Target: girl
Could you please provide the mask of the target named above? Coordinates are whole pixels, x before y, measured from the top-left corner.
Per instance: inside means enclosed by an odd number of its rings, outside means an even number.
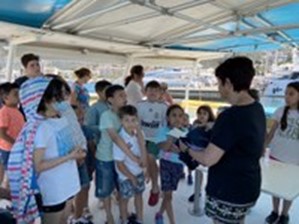
[[[39,211],[44,212],[42,219],[42,223],[60,223],[62,214],[66,201],[77,193],[80,188],[77,167],[75,159],[83,159],[85,155],[81,150],[71,145],[62,152],[58,151],[62,144],[65,148],[67,141],[63,141],[65,135],[61,136],[61,131],[68,126],[64,119],[57,118],[58,114],[53,108],[53,103],[59,98],[63,98],[63,88],[59,88],[65,85],[58,82],[59,80],[38,77],[29,80],[24,83],[21,88],[20,93],[21,102],[28,121],[25,125],[12,149],[8,167],[8,175],[10,183],[12,200],[13,211],[18,223],[25,223],[32,224],[39,215]],[[71,148],[75,150],[70,152]]]
[[[206,126],[209,124],[207,123],[213,122],[215,121],[215,117],[212,110],[210,106],[206,105],[201,105],[203,106],[198,107],[197,112],[196,111],[197,118],[193,123],[193,128],[204,126]]]
[[[179,150],[175,143],[176,139],[168,134],[173,128],[182,129],[183,125],[184,111],[179,105],[173,105],[168,108],[166,113],[168,125],[165,127],[160,128],[156,138],[156,142],[161,150],[160,151],[160,165],[161,187],[164,194],[163,199],[160,210],[156,215],[155,220],[157,224],[163,224],[163,214],[166,210],[169,220],[169,224],[175,224],[175,221],[172,204],[172,192],[176,190],[183,171],[183,164],[179,158]]]
[[[299,165],[299,153],[298,149],[299,141],[299,82],[293,82],[288,84],[286,90],[285,94],[285,98],[286,106],[280,108],[275,112],[274,117],[274,122],[270,132],[267,137],[266,145],[270,143],[270,158],[283,162],[292,164]],[[289,217],[288,213],[291,206],[291,201],[283,200],[283,205],[281,213],[279,211],[280,199],[276,197],[273,197],[273,210],[270,215],[266,219],[266,223],[274,223],[285,224],[289,223]]]
[[[91,78],[91,72],[89,69],[85,68],[80,68],[74,72],[77,78],[77,79],[74,84],[72,89],[71,100],[70,99],[71,105],[77,106],[84,111],[89,107],[89,103],[90,97],[88,91],[84,86]]]
[[[130,72],[130,76],[126,77],[125,82],[125,90],[127,94],[127,100],[128,100],[127,104],[130,105],[136,106],[137,104],[137,102],[141,101],[144,96],[144,86],[143,82],[144,74],[144,70],[143,66],[139,65],[135,65],[131,68]]]
[[[208,105],[203,105],[199,107],[198,108],[196,113],[197,115],[197,119],[194,121],[193,126],[193,132],[196,133],[195,139],[196,138],[198,138],[198,135],[202,135],[201,136],[206,138],[210,138],[211,132],[211,128],[213,124],[215,121],[215,117],[213,113],[212,108]],[[189,202],[193,202],[194,200],[194,194],[193,194],[188,198]],[[203,180],[203,175],[201,171],[201,180]],[[202,185],[202,182],[199,184]]]

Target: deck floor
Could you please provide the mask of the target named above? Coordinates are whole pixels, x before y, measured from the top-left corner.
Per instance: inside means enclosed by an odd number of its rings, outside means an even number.
[[[178,191],[174,193],[174,208],[176,220],[176,224],[212,224],[212,221],[204,215],[200,217],[194,217],[189,214],[188,210],[192,208],[192,204],[188,202],[188,198],[193,191],[194,185],[188,187],[186,180],[180,180]],[[271,210],[271,196],[262,193],[256,205],[250,212],[246,220],[245,224],[261,224],[265,223],[264,220]],[[105,224],[105,216],[104,211],[99,208],[99,202],[94,196],[94,184],[92,184],[90,191],[90,208],[93,215],[95,224]],[[146,186],[148,187],[144,193],[144,224],[154,224],[154,217],[159,208],[161,200],[158,205],[154,207],[148,207],[147,202],[150,186]],[[299,224],[299,200],[297,199],[294,203],[292,207],[290,212],[291,220],[290,224]],[[118,205],[114,199],[113,206],[113,212],[116,223],[117,224],[119,223],[119,216]],[[168,224],[168,221],[166,215],[164,215],[164,224]],[[133,210],[133,206],[132,199],[129,206],[131,210]],[[7,203],[2,200],[0,203],[0,207]],[[203,200],[205,199],[201,198],[201,204],[203,205]]]

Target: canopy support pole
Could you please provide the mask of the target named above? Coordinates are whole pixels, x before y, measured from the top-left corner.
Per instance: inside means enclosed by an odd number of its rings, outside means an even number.
[[[125,79],[127,76],[128,76],[132,65],[134,61],[134,57],[131,55],[129,56],[127,56],[127,61],[125,69],[122,78],[123,76],[123,84]]]
[[[9,49],[7,58],[6,69],[6,75],[7,81],[12,81],[12,77],[13,67],[14,60],[16,49],[16,45],[12,43],[9,43]]]

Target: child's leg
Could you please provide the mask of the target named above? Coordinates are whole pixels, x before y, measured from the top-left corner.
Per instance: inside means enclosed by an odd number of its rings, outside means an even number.
[[[88,191],[88,186],[84,187],[83,187],[80,191],[75,197],[74,202],[75,206],[74,207],[74,218],[76,219],[78,219],[83,215],[83,211],[86,206],[87,208]]]
[[[63,211],[59,211],[59,212],[48,213],[44,213],[42,220],[42,224],[52,224],[57,223],[57,224],[61,222],[62,214],[63,216]]]
[[[169,219],[169,223],[171,224],[175,224],[175,220],[173,211],[172,202],[172,191],[166,191],[168,192],[163,192],[164,194],[162,205],[160,211],[161,215],[165,210],[167,214],[167,215]]]
[[[283,201],[283,206],[282,213],[281,214],[285,216],[288,216],[289,211],[292,204],[292,201],[284,200]]]
[[[272,197],[273,211],[274,212],[278,214],[279,214],[279,211],[280,199],[276,197]]]
[[[67,223],[68,218],[69,218],[73,211],[73,203],[74,199],[70,199],[72,200],[67,201],[65,207],[63,211],[63,214],[61,215],[60,224],[64,224]]]
[[[140,194],[136,194],[134,199],[135,207],[137,215],[137,220],[140,222],[144,221],[143,220],[143,200],[142,193],[138,193]]]
[[[122,223],[126,223],[128,218],[128,199],[126,199],[122,197],[120,197],[119,203],[120,215],[122,222]]]
[[[148,173],[149,173],[152,185],[152,192],[155,193],[159,192],[158,177],[158,166],[156,160],[153,156],[154,155],[148,154]]]
[[[109,196],[110,197],[105,197],[107,198],[103,199],[104,209],[106,213],[107,223],[110,224],[114,224],[114,221],[113,216],[111,210],[111,197]]]

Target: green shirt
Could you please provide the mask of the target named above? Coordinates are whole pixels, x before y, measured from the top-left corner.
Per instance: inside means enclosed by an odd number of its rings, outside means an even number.
[[[107,130],[110,129],[114,129],[117,133],[119,132],[121,127],[121,123],[119,118],[118,116],[113,110],[109,109],[109,110],[104,111],[100,119],[100,123],[99,128],[101,132],[101,136],[99,144],[97,146],[96,158],[101,161],[106,161],[104,162],[113,161],[113,149],[112,151],[113,146],[113,142],[109,135]]]

